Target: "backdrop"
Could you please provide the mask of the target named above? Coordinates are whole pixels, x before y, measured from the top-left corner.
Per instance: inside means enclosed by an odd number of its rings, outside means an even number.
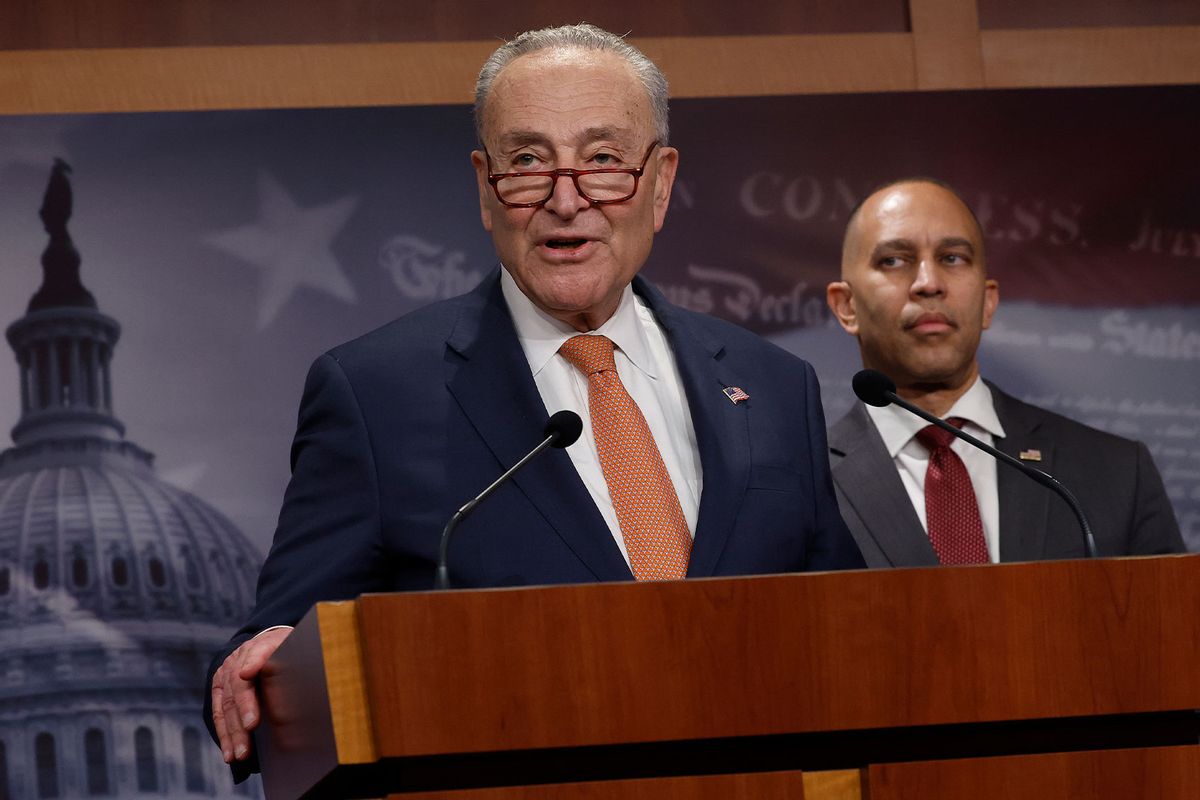
[[[857,349],[824,307],[824,285],[836,276],[841,231],[850,206],[878,182],[909,175],[933,175],[957,186],[985,224],[990,267],[1001,283],[1001,307],[981,353],[985,374],[1018,396],[1151,445],[1191,549],[1200,549],[1200,167],[1195,155],[1200,87],[1132,89],[960,92],[675,101],[672,143],[681,149],[681,170],[673,205],[645,272],[676,301],[760,331],[815,364],[822,382],[828,418],[836,419],[851,403],[848,379],[858,366]],[[115,406],[132,439],[156,454],[160,475],[224,510],[261,549],[268,545],[288,472],[287,458],[303,376],[311,360],[326,349],[429,301],[465,291],[496,261],[481,225],[468,153],[474,145],[469,110],[462,106],[368,109],[0,118],[0,321],[17,319],[42,277],[38,259],[47,239],[36,216],[53,156],[63,156],[74,166],[75,212],[70,228],[83,257],[83,281],[125,330],[114,359]],[[14,424],[19,416],[18,374],[12,358],[0,360],[0,424]]]
[[[823,286],[837,275],[841,232],[849,210],[872,186],[897,177],[925,175],[949,181],[974,206],[986,230],[989,264],[1001,287],[1001,306],[982,348],[983,373],[1014,394],[1105,429],[1148,442],[1161,470],[1189,547],[1200,551],[1200,168],[1195,155],[1200,87],[974,92],[690,100],[672,104],[673,141],[681,152],[680,177],[666,227],[645,270],[678,303],[723,317],[766,335],[814,364],[822,381],[827,417],[835,421],[851,404],[849,379],[859,365],[856,345],[831,321]],[[113,360],[115,414],[127,424],[127,437],[157,455],[158,476],[223,511],[261,552],[267,550],[288,473],[288,454],[303,379],[309,363],[324,350],[418,306],[468,290],[496,261],[481,225],[469,153],[474,144],[468,107],[394,108],[0,118],[0,321],[16,320],[41,282],[40,255],[47,243],[37,213],[54,156],[72,163],[75,204],[70,229],[82,257],[82,281],[124,330]],[[15,360],[0,358],[0,424],[12,426],[21,414]],[[0,778],[32,756],[19,732],[0,742]],[[0,723],[24,725],[19,687],[0,696]],[[199,704],[199,680],[182,669],[180,686]],[[220,766],[211,764],[205,781],[224,780]]]

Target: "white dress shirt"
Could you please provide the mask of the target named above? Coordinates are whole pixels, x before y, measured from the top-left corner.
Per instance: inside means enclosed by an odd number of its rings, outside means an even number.
[[[880,433],[923,527],[928,531],[925,502],[924,484],[930,453],[914,436],[929,423],[895,405],[879,407],[867,405],[866,409]],[[968,443],[956,439],[950,447],[963,460],[973,485],[979,509],[990,560],[993,564],[999,562],[999,505],[997,481],[997,463],[994,458]],[[1005,433],[995,412],[990,389],[977,377],[974,383],[955,403],[944,418],[959,417],[965,420],[963,430],[990,445],[994,445],[994,437],[1003,437]]]
[[[614,344],[614,359],[621,382],[641,410],[659,450],[678,497],[689,532],[695,535],[702,484],[700,457],[690,410],[672,349],[649,307],[627,285],[614,315],[593,333],[607,336]],[[591,424],[587,378],[557,352],[562,344],[580,332],[540,310],[520,290],[506,269],[501,270],[502,291],[539,392],[550,414],[566,408],[579,414],[583,423],[583,435],[566,450],[628,564],[629,558],[599,459]]]

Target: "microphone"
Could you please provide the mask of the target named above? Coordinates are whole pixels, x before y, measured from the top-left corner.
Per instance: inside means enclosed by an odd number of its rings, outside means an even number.
[[[1067,503],[1075,515],[1083,534],[1085,550],[1089,559],[1098,557],[1092,530],[1078,501],[1068,489],[1047,473],[1027,465],[907,401],[897,395],[895,383],[884,374],[875,370],[865,369],[855,374],[852,380],[853,390],[860,400],[869,405],[884,407],[893,403],[918,416],[989,454],[1000,462],[1015,468],[1038,483],[1058,493]]]
[[[444,528],[441,536],[435,582],[435,589],[450,589],[448,567],[448,548],[454,529],[467,516],[485,499],[540,453],[548,447],[565,448],[576,442],[582,431],[582,421],[579,415],[569,410],[560,410],[550,417],[543,431],[544,439],[532,450],[474,498],[469,501],[456,511]]]

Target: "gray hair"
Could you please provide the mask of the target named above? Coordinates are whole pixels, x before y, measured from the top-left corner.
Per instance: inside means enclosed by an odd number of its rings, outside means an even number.
[[[627,63],[645,90],[650,102],[656,136],[661,145],[667,145],[669,132],[668,111],[668,83],[661,70],[646,56],[622,37],[587,23],[526,31],[499,47],[484,64],[479,74],[475,88],[474,119],[477,138],[483,143],[483,113],[493,83],[502,70],[519,57],[547,49],[564,50],[574,49],[613,52]]]

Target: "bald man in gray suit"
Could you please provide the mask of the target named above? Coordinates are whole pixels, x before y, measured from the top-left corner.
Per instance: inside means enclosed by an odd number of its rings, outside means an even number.
[[[827,301],[844,329],[858,339],[864,365],[890,376],[902,397],[936,416],[961,420],[963,429],[1006,453],[1055,476],[1075,493],[1091,522],[1100,556],[1177,553],[1186,549],[1159,474],[1144,444],[1106,433],[1020,401],[980,378],[976,350],[1000,300],[998,283],[987,275],[981,228],[971,209],[948,187],[933,180],[915,179],[890,184],[870,195],[850,217],[844,241],[840,279],[827,287]],[[931,566],[948,561],[929,536],[925,490],[930,451],[916,438],[925,421],[897,407],[877,408],[858,403],[829,430],[832,472],[842,514],[869,566]],[[962,441],[951,447],[965,465],[978,507],[988,562],[1084,557],[1083,535],[1069,505],[1055,494]]]

